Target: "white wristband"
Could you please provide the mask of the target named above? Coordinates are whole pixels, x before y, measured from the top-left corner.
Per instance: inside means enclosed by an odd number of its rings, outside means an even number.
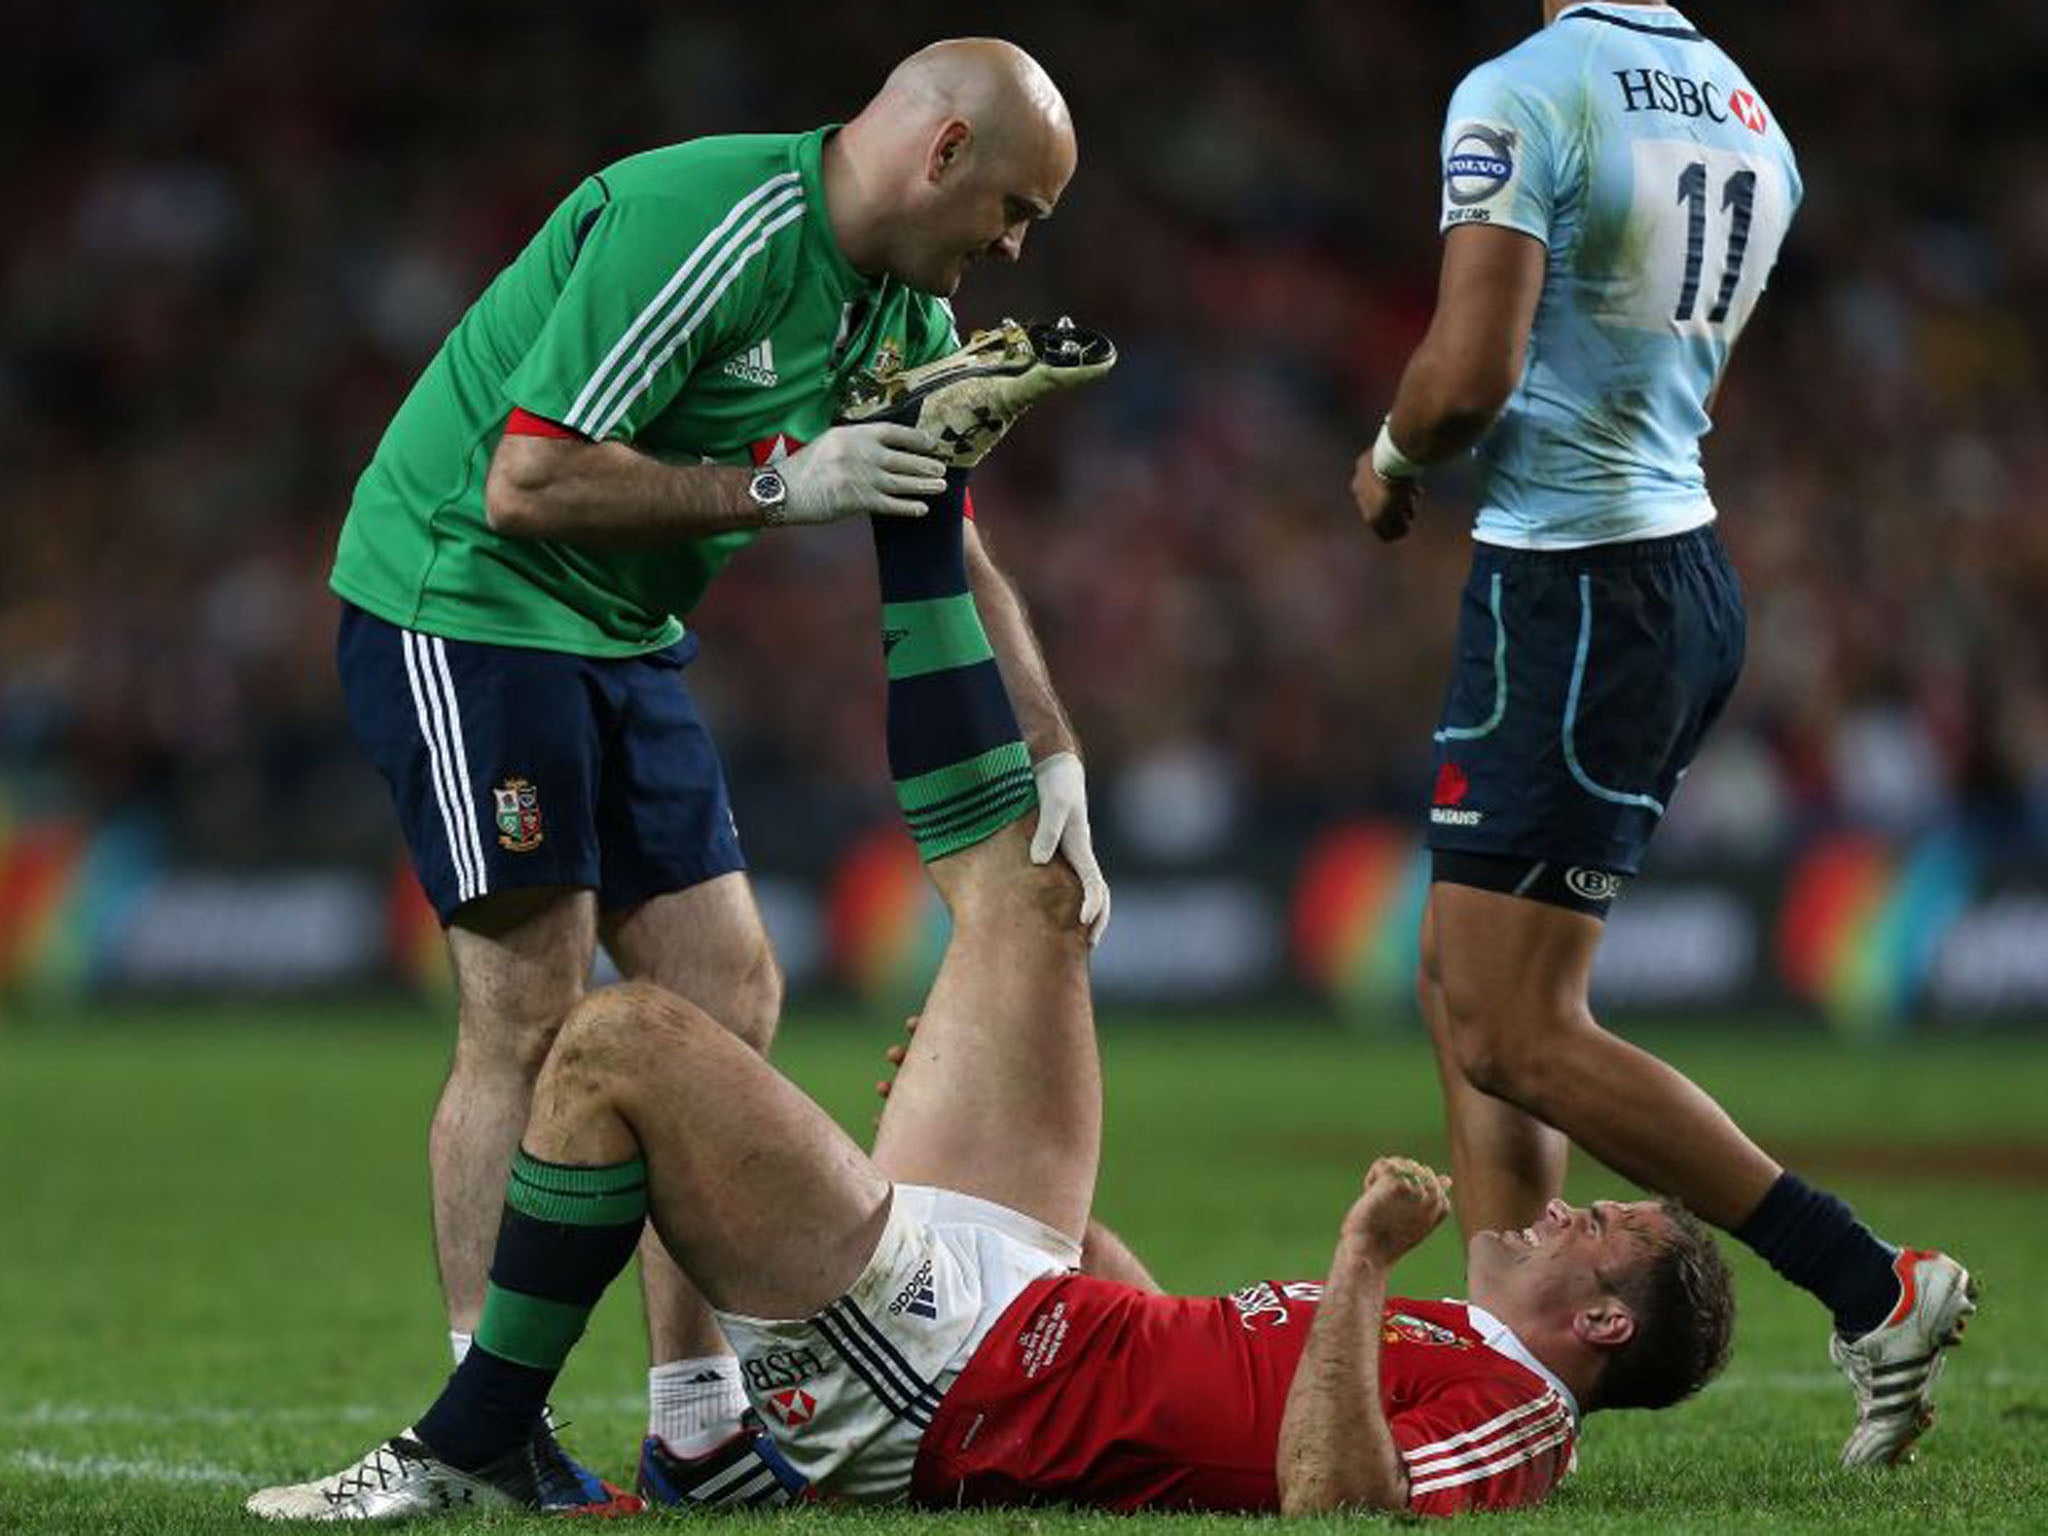
[[[1408,458],[1393,441],[1388,422],[1383,421],[1372,447],[1371,460],[1374,473],[1386,481],[1400,481],[1421,478],[1427,467]]]

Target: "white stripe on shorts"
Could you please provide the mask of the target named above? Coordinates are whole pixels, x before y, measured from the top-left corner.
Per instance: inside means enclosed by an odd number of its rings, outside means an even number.
[[[476,896],[489,891],[488,869],[480,836],[458,700],[453,686],[443,638],[426,636],[426,643],[431,649],[444,694],[453,746],[453,762],[457,775],[456,782],[460,791],[457,801],[459,826],[468,843],[474,869],[477,873]]]
[[[468,839],[460,831],[469,802],[465,784],[457,778],[449,751],[440,682],[427,656],[428,637],[404,630],[400,632],[408,680],[429,761],[430,774],[456,878],[458,901],[468,901],[483,892],[481,860],[471,863],[472,827]]]

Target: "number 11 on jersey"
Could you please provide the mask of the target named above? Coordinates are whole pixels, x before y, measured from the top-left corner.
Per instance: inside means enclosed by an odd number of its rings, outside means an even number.
[[[1769,165],[1732,151],[1686,142],[1660,140],[1637,142],[1630,222],[1641,260],[1629,323],[1643,327],[1717,336],[1732,342],[1754,305],[1788,222],[1787,199],[1779,178]]]
[[[1756,172],[1747,169],[1731,173],[1723,185],[1720,208],[1733,211],[1728,231],[1726,259],[1715,304],[1707,317],[1711,324],[1725,323],[1741,273],[1753,218]],[[1697,301],[1704,253],[1708,194],[1707,165],[1696,159],[1680,174],[1677,199],[1688,208],[1688,239],[1684,278],[1674,318],[1680,321],[1692,320]]]

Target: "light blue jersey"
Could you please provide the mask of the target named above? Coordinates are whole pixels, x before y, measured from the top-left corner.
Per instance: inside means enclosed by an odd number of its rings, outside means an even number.
[[[1669,535],[1713,521],[1697,445],[1711,424],[1705,407],[1764,286],[1803,190],[1791,145],[1761,95],[1726,54],[1672,8],[1591,3],[1571,7],[1535,37],[1471,72],[1452,99],[1443,140],[1443,227],[1486,222],[1543,240],[1550,255],[1523,376],[1498,420],[1474,450],[1485,482],[1475,536],[1484,542],[1523,548],[1567,548]]]

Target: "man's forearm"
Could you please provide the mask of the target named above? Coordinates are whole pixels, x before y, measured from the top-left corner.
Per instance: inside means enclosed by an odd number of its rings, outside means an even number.
[[[975,529],[969,525],[966,546],[968,576],[975,603],[1034,762],[1060,752],[1079,752],[1078,739],[1054,689],[1051,677],[1022,600],[1012,583],[994,564]]]
[[[537,439],[508,439],[493,459],[486,488],[486,504],[492,529],[512,537],[610,545],[668,542],[763,526],[764,512],[747,493],[753,470],[713,465],[672,466],[623,444]]]
[[[1342,1238],[1302,1358],[1290,1387],[1280,1434],[1277,1469],[1282,1513],[1311,1514],[1347,1509],[1402,1510],[1408,1506],[1408,1478],[1384,1411],[1379,1380],[1380,1330],[1386,1294],[1385,1267],[1367,1254],[1356,1238]]]
[[[1419,464],[1434,465],[1470,449],[1485,434],[1505,402],[1506,391],[1474,387],[1469,370],[1432,347],[1428,337],[1404,370],[1388,420],[1388,429],[1401,452]]]
[[[1437,304],[1428,331],[1405,368],[1387,424],[1394,447],[1414,464],[1433,465],[1469,449],[1481,438],[1511,396],[1523,373],[1528,343],[1547,270],[1548,254],[1544,244],[1512,230],[1462,225],[1446,235]]]

